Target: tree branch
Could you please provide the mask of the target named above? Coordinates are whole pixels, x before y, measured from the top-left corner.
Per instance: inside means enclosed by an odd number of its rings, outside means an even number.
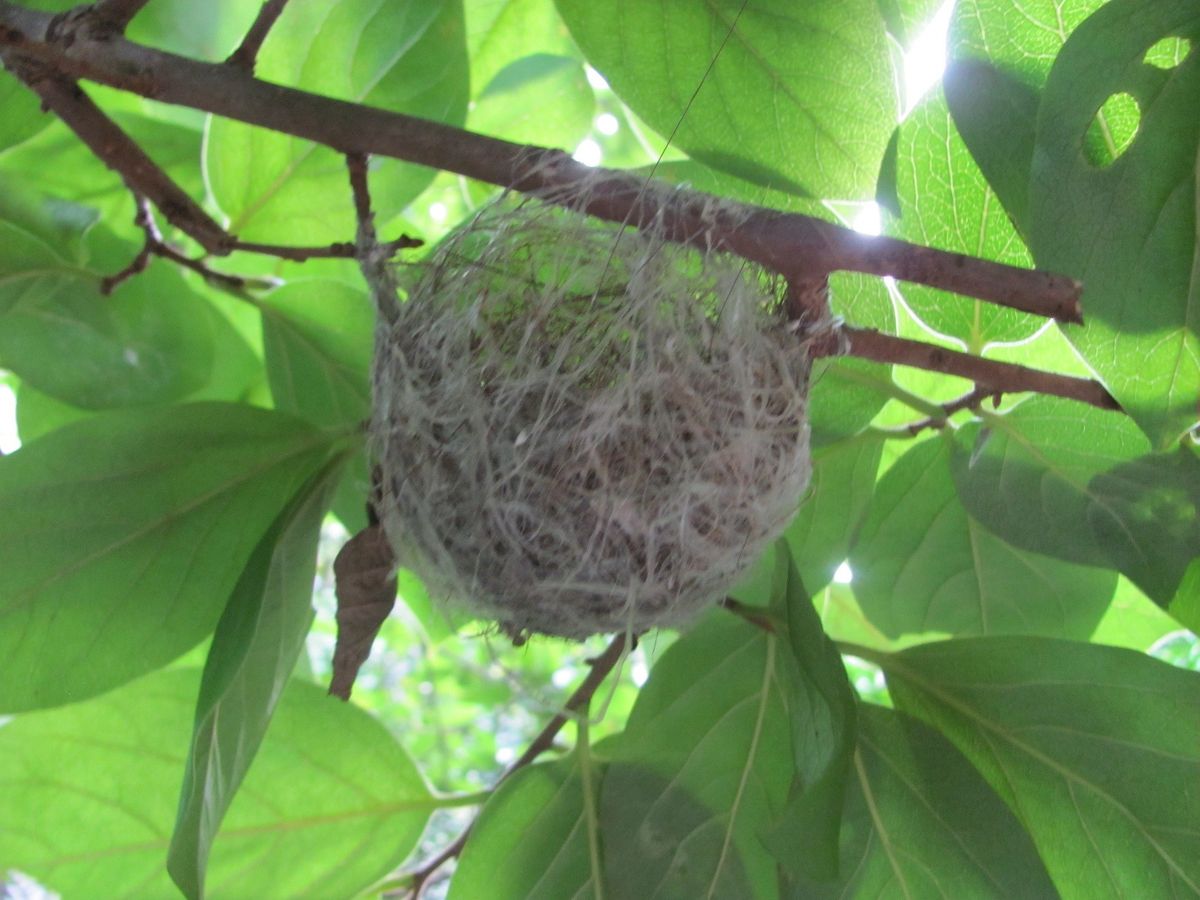
[[[844,327],[841,332],[849,341],[851,355],[882,362],[899,364],[962,377],[974,381],[984,396],[1006,393],[1035,392],[1075,400],[1106,410],[1121,410],[1119,404],[1103,386],[1094,380],[1046,372],[1015,364],[976,357],[966,353],[878,332],[873,330]],[[816,355],[834,355],[834,348],[813,347]]]
[[[118,36],[101,41],[83,33],[67,46],[48,37],[49,15],[0,1],[0,46],[6,55],[42,61],[68,77],[89,79],[163,102],[187,106],[323,144],[339,151],[394,157],[526,192],[562,193],[586,180],[591,190],[583,210],[598,217],[637,225],[661,214],[669,237],[683,241],[713,233],[722,247],[786,276],[811,282],[837,270],[889,275],[1067,322],[1081,322],[1080,284],[1064,276],[1021,269],[888,238],[868,237],[817,218],[748,206],[715,205],[704,195],[669,195],[647,189],[644,180],[624,173],[586,167],[560,151],[511,143],[443,125],[257,80],[237,66],[204,63],[134,44]]]
[[[31,67],[16,67],[17,74],[42,100],[46,107],[60,118],[100,160],[117,173],[134,194],[149,198],[170,221],[195,240],[210,254],[225,255],[233,248],[233,239],[143,151],[141,147],[96,105],[78,85],[46,70],[44,64]]]
[[[266,0],[247,33],[238,47],[226,60],[227,64],[238,67],[249,74],[253,73],[258,54],[270,30],[287,4],[287,0]]]

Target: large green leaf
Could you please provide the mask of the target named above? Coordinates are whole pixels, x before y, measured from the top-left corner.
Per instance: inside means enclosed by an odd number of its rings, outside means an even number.
[[[75,422],[30,443],[0,462],[0,546],[5,547],[5,565],[0,568],[0,652],[8,673],[0,682],[0,709],[11,711],[71,702],[98,694],[174,659],[212,630],[247,560],[281,509],[329,455],[333,438],[281,414],[235,405],[207,403],[143,411],[110,412]]]
[[[940,91],[926,99],[900,126],[897,153],[897,187],[901,216],[890,220],[889,233],[917,243],[1024,267],[1031,265],[1031,256],[957,132]],[[902,291],[911,309],[928,327],[962,341],[971,352],[979,353],[989,343],[1025,340],[1044,324],[1035,316],[915,284],[905,284]]]
[[[917,721],[877,705],[863,704],[860,708],[857,749],[842,822],[840,874],[836,881],[823,883],[800,879],[789,894],[796,899],[895,897],[917,898],[984,898],[1033,900],[1058,897],[1027,833],[987,784],[946,739]]]
[[[794,764],[784,695],[778,682],[778,654],[790,652],[778,638],[718,610],[669,648],[659,661],[638,698],[602,783],[599,812],[605,858],[604,888],[614,896],[715,896],[774,897],[777,865],[759,838],[786,801]]]
[[[963,507],[950,472],[948,442],[936,438],[916,444],[881,479],[871,508],[850,557],[856,595],[865,614],[889,637],[934,630],[959,634],[1021,633],[1086,638],[1098,624],[1116,588],[1116,573],[1061,561],[1008,544],[981,526]]]
[[[255,69],[265,79],[339,98],[454,125],[464,124],[469,86],[461,2],[428,3],[414,0],[294,0],[271,30]],[[205,147],[205,168],[215,200],[231,220],[229,229],[248,241],[313,244],[349,240],[354,236],[354,217],[343,156],[327,148],[232,121],[212,119]],[[382,221],[394,217],[433,180],[432,170],[381,158],[373,164],[371,174],[373,208]]]
[[[590,63],[604,75],[616,93],[644,120],[695,158],[713,167],[766,186],[822,198],[867,198],[872,194],[881,158],[895,122],[895,89],[882,15],[873,0],[797,4],[780,0],[725,0],[704,4],[638,0],[557,0],[558,9]]]
[[[1200,272],[1197,268],[1197,153],[1200,146],[1200,55],[1193,53],[1171,70],[1143,62],[1147,51],[1166,36],[1182,36],[1200,41],[1200,12],[1192,0],[1112,0],[1080,26],[1061,50],[1047,83],[1039,116],[1032,182],[1031,243],[1039,266],[1068,273],[1084,282],[1088,328],[1068,330],[1068,336],[1159,450],[1165,448],[1200,418]],[[1112,162],[1090,161],[1084,143],[1098,109],[1117,95],[1132,96],[1140,110],[1140,123],[1132,144]]]
[[[1061,896],[1069,898],[1200,896],[1200,793],[1183,786],[1200,785],[1200,676],[1124,649],[1049,639],[1007,637],[967,639],[925,645],[879,658],[897,707],[919,716],[942,732],[976,766],[1029,832]]]
[[[164,867],[200,673],[184,669],[158,673],[97,699],[55,710],[19,716],[0,730],[0,859],[66,897],[163,898],[179,896]],[[435,802],[411,759],[378,722],[353,706],[328,698],[318,686],[293,681],[284,693],[268,735],[216,841],[208,876],[208,898],[351,897],[400,863],[415,844]]]
[[[949,62],[944,78],[947,103],[960,134],[1020,234],[1028,237],[1030,176],[1040,95],[1052,63],[1071,31],[1104,0],[1024,0],[1020,5],[1004,0],[959,0],[955,6],[947,41]]]
[[[971,514],[1010,544],[1081,563],[1119,569],[1159,604],[1171,603],[1187,565],[1200,553],[1197,488],[1200,478],[1195,455],[1182,446],[1171,454],[1146,454],[1147,441],[1126,418],[1050,398],[1034,398],[1004,416],[988,416],[986,428],[974,423],[958,431],[952,466],[960,497]]]
[[[856,739],[857,697],[848,680],[840,653],[825,632],[789,553],[780,548],[771,612],[784,627],[777,672],[791,730],[795,768],[787,807],[766,838],[767,845],[786,871],[828,880],[837,876],[839,863],[838,838],[847,780]]]
[[[171,876],[188,897],[202,897],[207,861],[220,824],[253,761],[305,641],[313,616],[311,602],[318,536],[332,490],[344,460],[337,459],[314,477],[272,524],[248,562],[217,627],[202,678],[193,733],[168,860]]]
[[[123,270],[140,248],[118,240],[100,228],[91,228],[85,250],[82,237],[91,224],[91,214],[78,206],[43,200],[6,182],[0,201],[0,363],[37,389],[78,407],[97,408],[171,401],[204,386],[212,373],[214,325],[206,302],[190,291],[174,265],[155,260],[143,273],[120,284],[108,298],[99,291],[101,277]]]

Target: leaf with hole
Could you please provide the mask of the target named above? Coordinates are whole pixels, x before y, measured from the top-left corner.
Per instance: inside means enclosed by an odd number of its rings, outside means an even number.
[[[287,416],[245,406],[207,403],[102,414],[62,427],[0,460],[0,542],[6,549],[6,564],[0,568],[0,654],[5,659],[7,676],[0,680],[0,710],[14,711],[73,702],[95,695],[166,664],[210,633],[253,551],[283,506],[328,458],[335,439]]]
[[[1000,637],[967,639],[928,644],[875,660],[884,668],[896,707],[919,717],[942,732],[970,760],[1015,813],[1032,838],[1059,892],[1066,898],[1176,897],[1200,894],[1200,793],[1180,786],[1200,784],[1200,676],[1128,650],[1045,638]]]
[[[895,118],[895,91],[882,15],[873,0],[844,0],[838,3],[799,4],[776,0],[744,4],[699,4],[618,0],[557,0],[557,8],[586,57],[635,113],[698,161],[760,185],[814,197],[869,198]]]
[[[0,729],[0,821],[0,858],[63,896],[121,898],[178,897],[164,866],[200,677],[198,670],[181,669],[158,673],[89,702],[20,716]],[[353,897],[399,864],[415,846],[430,812],[438,805],[410,757],[378,722],[357,708],[330,698],[315,685],[293,680],[284,692],[266,739],[225,821],[212,851],[205,897]]]
[[[1200,418],[1200,277],[1197,272],[1197,153],[1200,146],[1200,120],[1193,114],[1200,103],[1200,55],[1193,53],[1169,71],[1143,62],[1147,52],[1166,36],[1200,37],[1200,14],[1191,0],[1116,0],[1105,5],[1077,29],[1058,56],[1047,83],[1039,117],[1032,183],[1031,244],[1039,266],[1066,273],[1084,282],[1087,327],[1065,333],[1159,450],[1165,449]],[[1134,100],[1141,114],[1135,138],[1114,160],[1120,137],[1115,124],[1102,123],[1108,154],[1088,160],[1089,133],[1099,109],[1122,95]]]

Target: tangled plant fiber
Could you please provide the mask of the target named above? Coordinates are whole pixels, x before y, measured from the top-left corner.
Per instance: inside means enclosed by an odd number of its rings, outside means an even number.
[[[810,363],[803,343],[782,316],[779,281],[731,254],[704,249],[708,235],[696,235],[691,247],[667,241],[657,220],[637,229],[605,223],[541,200],[505,197],[444,240],[425,262],[405,267],[399,276],[407,300],[380,299],[374,379],[373,449],[381,474],[380,516],[398,561],[424,579],[433,596],[497,621],[512,636],[535,632],[571,637],[683,623],[727,591],[785,526],[797,508],[810,476],[806,406]]]

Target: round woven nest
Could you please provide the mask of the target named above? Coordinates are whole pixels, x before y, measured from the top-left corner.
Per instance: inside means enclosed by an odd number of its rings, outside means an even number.
[[[810,475],[806,403],[810,363],[802,343],[781,314],[779,281],[737,257],[667,242],[656,225],[635,229],[608,224],[545,202],[505,197],[444,240],[426,260],[400,270],[401,300],[380,311],[373,379],[372,446],[381,477],[380,517],[399,564],[416,571],[436,599],[498,623],[513,636],[531,632],[579,638],[598,633],[681,624],[725,594],[785,526],[798,507]]]

